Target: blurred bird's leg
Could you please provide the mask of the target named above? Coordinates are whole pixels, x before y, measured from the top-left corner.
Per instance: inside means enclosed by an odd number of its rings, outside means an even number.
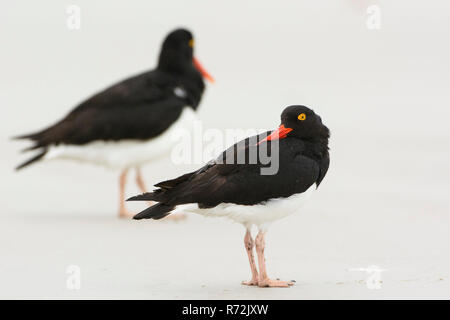
[[[258,285],[258,273],[257,268],[255,262],[253,251],[255,244],[253,238],[252,240],[251,232],[249,228],[248,227],[244,238],[244,243],[245,247],[248,257],[252,274],[252,277],[250,281],[243,281],[242,284],[251,286],[254,285]]]
[[[293,282],[284,281],[276,280],[269,279],[266,269],[264,253],[265,245],[265,231],[260,230],[255,240],[256,244],[256,250],[258,257],[259,270],[258,285],[260,287],[288,287],[293,285]]]
[[[141,191],[143,193],[147,192],[147,189],[144,182],[142,177],[140,168],[138,167],[136,167],[136,183]]]
[[[136,183],[139,188],[140,189],[142,193],[146,193],[148,191],[146,187],[143,179],[142,176],[141,172],[140,167],[136,167]],[[155,204],[155,202],[153,201],[148,201],[148,204],[151,206]]]
[[[125,191],[126,181],[128,170],[129,169],[124,169],[120,175],[119,180],[119,217],[122,218],[129,218],[133,216],[133,214],[126,209],[125,204]]]

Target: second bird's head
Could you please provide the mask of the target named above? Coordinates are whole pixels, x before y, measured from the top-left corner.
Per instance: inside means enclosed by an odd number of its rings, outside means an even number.
[[[158,68],[174,72],[181,72],[194,66],[203,77],[211,82],[215,82],[213,78],[199,62],[194,56],[193,53],[195,44],[193,36],[191,32],[185,29],[176,29],[167,35],[163,43],[159,58]]]

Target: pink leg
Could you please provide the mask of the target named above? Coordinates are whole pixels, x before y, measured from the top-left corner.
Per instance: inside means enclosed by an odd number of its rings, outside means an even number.
[[[264,253],[265,245],[264,236],[265,238],[265,231],[259,231],[259,232],[256,238],[256,250],[258,257],[259,270],[258,287],[288,287],[293,285],[293,282],[284,281],[276,280],[269,279],[266,269]]]
[[[145,185],[144,181],[142,177],[140,168],[138,167],[136,167],[136,183],[141,191],[143,193],[147,192],[147,189]],[[148,204],[151,206],[155,204],[155,202],[153,201],[148,201]]]
[[[143,180],[141,173],[141,171],[139,167],[136,167],[136,183],[141,191],[142,192],[144,193],[147,192],[147,189]]]
[[[126,179],[128,171],[128,169],[124,169],[120,175],[119,180],[119,217],[122,218],[128,218],[133,216],[133,214],[128,211],[125,206],[125,193]]]
[[[244,239],[244,243],[247,253],[251,269],[252,275],[252,279],[249,281],[243,281],[242,284],[245,285],[258,285],[258,273],[255,262],[254,257],[253,250],[254,246],[254,242],[251,236],[251,233],[249,229],[247,229]]]

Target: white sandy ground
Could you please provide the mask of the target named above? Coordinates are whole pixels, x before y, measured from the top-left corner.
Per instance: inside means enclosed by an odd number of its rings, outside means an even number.
[[[308,217],[297,217],[281,222],[272,228],[267,240],[267,258],[270,275],[297,281],[290,289],[263,289],[243,286],[238,283],[250,276],[242,240],[243,232],[239,226],[201,218],[193,218],[183,223],[142,223],[113,220],[110,215],[102,215],[50,214],[30,216],[18,215],[12,219],[2,218],[2,257],[0,298],[58,298],[193,299],[318,299],[450,298],[448,249],[448,226],[434,219],[416,219],[406,224],[400,219],[378,219],[369,225],[362,219],[335,212],[328,214],[309,208]],[[373,264],[388,270],[382,273],[382,289],[369,291],[364,282],[367,276],[364,272],[348,271],[349,268],[366,267]],[[72,292],[66,288],[66,267],[77,264],[81,269],[81,290]]]
[[[324,298],[328,299],[393,298],[450,298],[450,253],[448,205],[444,190],[428,183],[422,188],[407,188],[406,183],[379,177],[374,173],[366,174],[372,183],[366,184],[352,173],[332,168],[322,187],[299,213],[273,225],[267,236],[267,262],[270,275],[284,279],[297,281],[294,287],[286,289],[263,289],[241,286],[240,281],[248,278],[250,273],[243,245],[244,230],[240,225],[219,219],[209,219],[193,215],[183,222],[128,221],[115,219],[115,175],[92,167],[77,168],[77,164],[52,163],[18,175],[6,174],[9,184],[9,202],[15,204],[0,215],[0,231],[1,262],[0,271],[0,298],[65,298],[210,299],[301,299]],[[381,290],[369,290],[365,283],[368,273],[348,270],[367,267],[374,264],[383,269]],[[66,268],[70,265],[78,265],[81,269],[81,290],[68,291]],[[67,170],[78,170],[79,174],[68,182],[63,174]],[[49,173],[47,180],[38,180],[43,173]],[[434,163],[436,171],[445,163]],[[350,183],[341,183],[343,174]],[[415,150],[403,150],[405,156]],[[355,171],[363,170],[363,166],[356,166]],[[133,187],[130,194],[138,191]],[[88,184],[83,186],[84,178]]]
[[[0,104],[2,112],[0,131],[0,298],[229,299],[283,299],[450,298],[450,117],[448,84],[450,76],[448,33],[450,29],[448,1],[435,1],[433,8],[420,1],[376,1],[384,11],[381,31],[368,31],[365,26],[365,6],[375,1],[330,1],[314,3],[310,1],[244,2],[172,2],[126,1],[123,5],[79,0],[84,18],[80,32],[69,32],[65,26],[65,8],[57,0],[42,4],[11,2],[0,10]],[[279,114],[286,105],[300,103],[312,106],[332,130],[330,171],[312,200],[296,214],[274,224],[267,235],[267,263],[270,276],[297,281],[294,287],[286,289],[263,289],[239,285],[251,275],[243,243],[244,230],[239,224],[193,216],[181,223],[117,220],[117,173],[74,163],[57,162],[37,165],[17,174],[12,168],[23,158],[18,152],[26,143],[10,142],[10,136],[39,128],[56,120],[81,99],[125,75],[143,70],[152,65],[163,34],[178,24],[190,26],[197,34],[198,56],[217,79],[217,84],[208,88],[199,113],[207,128],[273,128],[279,124]],[[180,174],[199,165],[176,166],[160,161],[144,168],[144,175],[148,185]],[[349,270],[372,265],[385,269],[381,276],[381,289],[369,290],[365,283],[368,273]],[[66,268],[75,264],[81,269],[81,290],[68,291]],[[131,196],[139,192],[133,185],[126,193]],[[144,204],[133,204],[136,213]]]

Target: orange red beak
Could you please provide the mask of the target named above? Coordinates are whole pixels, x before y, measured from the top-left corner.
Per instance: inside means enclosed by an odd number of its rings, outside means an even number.
[[[280,127],[276,130],[274,131],[268,136],[264,139],[259,142],[258,145],[265,141],[277,140],[285,138],[289,132],[290,132],[294,129],[290,128],[286,128],[284,125],[280,125]]]
[[[199,61],[194,57],[193,59],[193,63],[194,65],[200,73],[201,73],[203,77],[212,83],[216,82],[215,81],[214,79],[205,68],[201,65]]]

